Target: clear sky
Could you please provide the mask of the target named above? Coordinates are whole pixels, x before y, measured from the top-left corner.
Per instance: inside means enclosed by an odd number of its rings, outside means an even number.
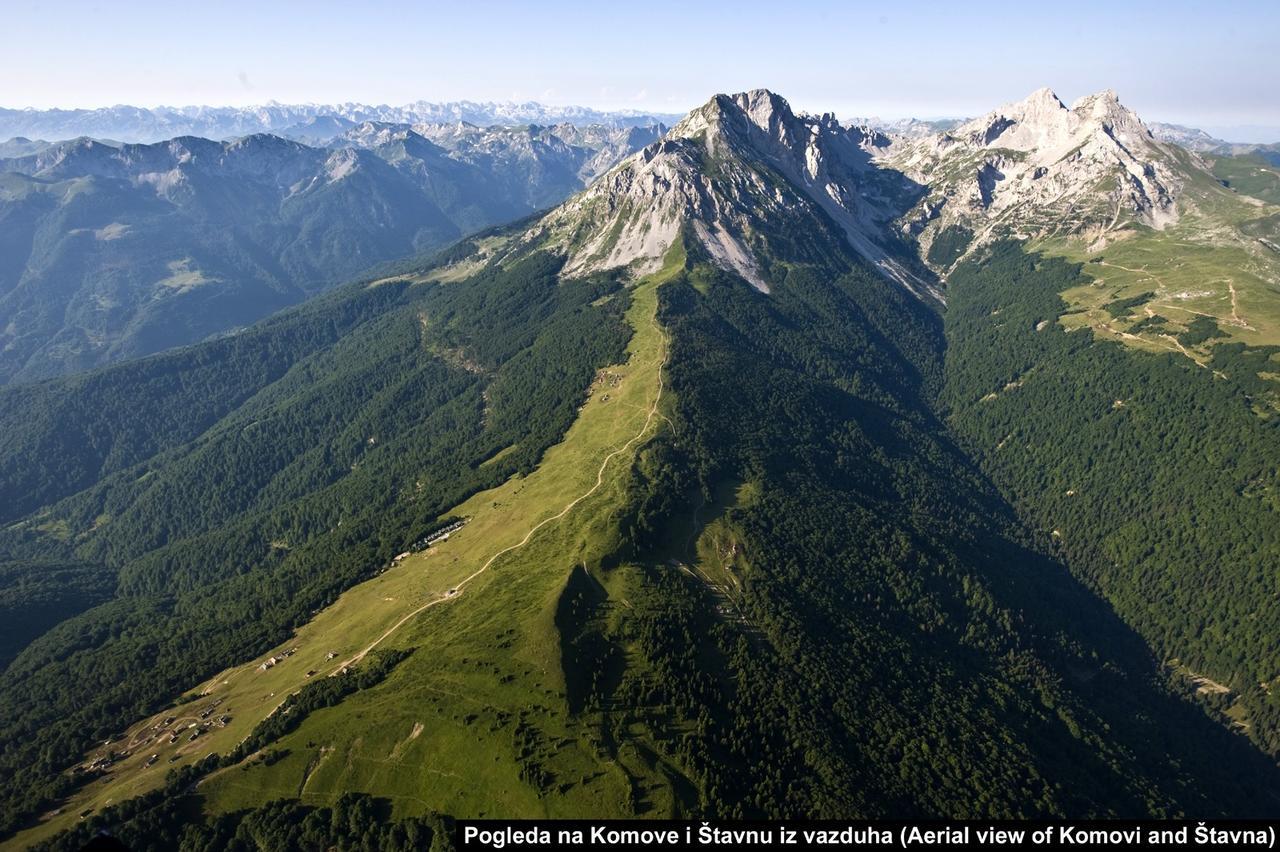
[[[549,103],[681,113],[716,92],[768,86],[802,109],[858,115],[941,117],[978,114],[1048,84],[1066,101],[1109,86],[1146,118],[1214,128],[1280,124],[1280,0],[1007,2],[741,2],[566,0],[411,2],[383,0],[208,0],[115,0],[111,2],[4,0],[0,44],[0,107],[213,104],[356,101],[397,104],[418,100],[537,100]]]

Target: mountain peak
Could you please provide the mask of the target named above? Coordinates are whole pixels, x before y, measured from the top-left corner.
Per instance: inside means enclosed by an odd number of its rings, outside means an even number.
[[[786,99],[766,89],[755,89],[746,92],[738,93],[728,97],[748,119],[760,129],[768,131],[781,122],[794,121],[795,115]]]
[[[1019,103],[1027,105],[1033,105],[1050,108],[1057,108],[1066,109],[1065,105],[1057,95],[1051,88],[1046,86],[1038,89],[1034,91]]]
[[[1098,92],[1080,97],[1072,106],[1073,111],[1078,110],[1084,105],[1103,104],[1115,106],[1119,106],[1119,97],[1116,91],[1112,88],[1108,88]]]
[[[1121,104],[1117,93],[1112,89],[1107,89],[1100,92],[1080,98],[1072,106],[1072,113],[1078,116],[1081,121],[1104,126],[1114,133],[1126,134],[1134,138],[1147,139],[1152,138],[1150,130],[1135,112]],[[1129,141],[1121,138],[1122,143]]]
[[[1040,88],[1022,100],[1001,107],[930,139],[906,143],[892,160],[908,174],[933,187],[908,224],[926,243],[930,234],[950,224],[962,224],[989,239],[1012,227],[1016,233],[1034,233],[1045,227],[1059,227],[1066,209],[1079,229],[1093,231],[1117,228],[1126,212],[1135,220],[1159,229],[1178,218],[1177,199],[1184,181],[1183,171],[1133,111],[1121,104],[1116,91],[1109,89],[1080,98],[1068,108],[1049,88]]]
[[[766,89],[755,89],[733,94],[717,94],[700,107],[692,111],[672,128],[669,136],[681,138],[692,138],[707,134],[712,138],[724,132],[739,133],[750,131],[748,125],[771,135],[776,135],[779,129],[793,123],[796,118],[788,102],[780,96]]]
[[[687,224],[717,262],[767,293],[769,288],[759,254],[770,219],[811,217],[815,228],[830,230],[835,244],[842,244],[878,267],[888,277],[919,295],[937,295],[933,287],[902,264],[884,237],[902,199],[911,189],[898,173],[881,170],[872,163],[871,148],[887,146],[887,140],[862,128],[845,128],[832,116],[797,115],[784,98],[764,88],[728,95],[719,93],[679,122],[666,137],[625,160],[586,191],[548,218],[570,255],[566,270],[574,272],[627,266],[640,275],[658,267],[670,246]]]

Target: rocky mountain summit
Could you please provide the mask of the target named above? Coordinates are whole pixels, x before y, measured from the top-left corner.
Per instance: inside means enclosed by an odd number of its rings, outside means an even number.
[[[970,250],[1004,236],[1068,240],[1095,249],[1143,231],[1166,234],[1190,212],[1255,202],[1234,198],[1199,155],[1159,138],[1109,90],[1068,105],[1047,88],[981,117],[925,133],[918,123],[902,134],[793,110],[783,97],[762,89],[714,97],[674,125],[539,123],[483,127],[465,119],[411,122],[312,117],[313,145],[267,133],[221,142],[186,135],[150,145],[116,145],[85,138],[54,144],[24,141],[5,146],[0,212],[21,226],[9,266],[0,266],[0,307],[15,319],[0,338],[0,380],[37,378],[184,343],[249,322],[381,261],[442,245],[471,232],[565,202],[525,236],[566,255],[570,274],[626,267],[638,275],[656,270],[679,235],[688,229],[718,264],[741,275],[763,293],[775,288],[797,244],[822,242],[870,261],[887,277],[920,297],[942,299],[939,278]],[[122,324],[132,329],[188,328],[179,335],[147,331],[148,342],[118,339]],[[54,270],[69,308],[49,305]],[[1271,250],[1252,236],[1236,240],[1254,254]],[[200,323],[184,320],[198,302]]]
[[[1158,141],[1137,115],[1122,105],[1112,90],[1085,97],[1068,107],[1047,87],[1014,104],[1007,105],[941,134],[899,145],[883,163],[930,187],[919,203],[903,220],[902,227],[927,247],[939,231],[954,224],[974,231],[980,240],[1003,234],[1037,235],[1049,232],[1105,231],[1131,219],[1158,230],[1176,221],[1186,162],[1170,144]]]
[[[765,89],[717,96],[684,118],[666,136],[628,158],[548,218],[547,229],[569,253],[568,270],[583,271],[629,266],[640,272],[654,270],[683,228],[690,227],[713,258],[766,293],[771,288],[767,271],[768,242],[782,233],[833,228],[849,247],[878,266],[887,275],[920,295],[935,293],[933,286],[910,262],[888,226],[914,199],[921,189],[892,170],[880,168],[875,162],[890,145],[890,137],[866,127],[845,127],[832,115],[795,114],[785,99]]]
[[[1068,107],[1048,88],[977,118],[923,135],[918,125],[904,136],[863,124],[842,123],[833,116],[796,113],[783,97],[764,89],[715,97],[562,206],[541,226],[569,257],[570,271],[632,267],[639,275],[657,268],[679,232],[690,227],[713,258],[767,293],[771,287],[767,243],[781,233],[833,227],[848,247],[916,295],[942,297],[932,271],[943,272],[966,250],[1004,236],[1026,237],[1071,236],[1094,246],[1130,227],[1165,230],[1182,216],[1186,183],[1214,182],[1205,162],[1187,150],[1156,138],[1146,124],[1110,90],[1084,97]]]

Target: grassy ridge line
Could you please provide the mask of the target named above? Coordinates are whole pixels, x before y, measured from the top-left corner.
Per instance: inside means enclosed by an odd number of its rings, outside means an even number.
[[[309,680],[306,673],[328,668],[326,656],[335,651],[348,653],[368,642],[361,656],[433,604],[453,599],[446,592],[476,578],[500,556],[528,543],[535,532],[563,516],[602,486],[609,461],[635,447],[652,428],[661,395],[661,373],[667,346],[656,321],[656,287],[680,265],[673,260],[668,269],[645,280],[634,290],[628,320],[636,331],[628,348],[628,362],[612,370],[634,380],[613,393],[615,405],[590,405],[599,398],[593,394],[561,444],[549,449],[539,469],[526,478],[517,477],[492,490],[478,494],[449,512],[473,518],[462,533],[351,589],[297,632],[295,637],[262,657],[234,666],[208,680],[169,709],[133,725],[124,737],[131,754],[108,776],[82,787],[53,817],[11,839],[6,848],[22,848],[72,824],[83,810],[100,808],[159,788],[169,768],[187,765],[211,753],[226,754],[248,736],[254,726]],[[166,747],[166,735],[148,741],[149,730],[169,716],[176,716],[180,725],[196,719],[214,700],[221,700],[214,717],[226,712],[232,717],[226,728],[214,728],[191,744],[183,736],[175,747]],[[549,515],[546,505],[558,506],[563,495],[588,486],[591,480],[578,482],[586,471],[596,470],[595,485],[571,504]],[[258,670],[261,660],[296,648],[297,652],[266,671]],[[492,545],[510,538],[532,525],[527,534],[491,556]],[[162,757],[150,767],[144,766],[151,753]],[[608,451],[598,467],[590,459]],[[104,747],[86,757],[91,759],[109,751]],[[179,754],[179,762],[168,763],[170,754]]]
[[[502,556],[525,547],[536,533],[548,524],[561,519],[583,501],[595,494],[604,483],[605,470],[613,459],[627,452],[646,435],[658,410],[664,390],[663,373],[670,347],[664,344],[662,360],[658,367],[658,390],[639,432],[622,446],[610,453],[602,462],[598,470],[595,484],[587,491],[570,502],[558,513],[541,521],[529,530],[521,541],[497,552],[477,570],[463,579],[444,596],[432,600],[406,615],[366,648],[334,669],[331,675],[339,673],[346,667],[357,663],[405,624],[430,607],[456,599],[470,582],[484,573]],[[661,333],[655,318],[651,317],[650,322]]]
[[[554,498],[556,507],[577,490],[589,489],[563,523],[546,523],[519,552],[492,564],[458,607],[433,607],[405,624],[392,644],[419,650],[385,682],[308,716],[299,728],[273,745],[283,759],[217,775],[199,788],[209,813],[235,812],[268,798],[297,798],[312,805],[336,800],[345,792],[360,791],[394,803],[397,817],[438,812],[469,816],[570,816],[583,813],[635,815],[634,804],[640,797],[659,812],[674,813],[662,778],[635,748],[608,754],[591,719],[576,717],[568,710],[560,637],[553,617],[569,574],[576,565],[594,565],[616,550],[619,514],[628,497],[629,467],[604,458],[635,449],[665,416],[657,402],[660,364],[665,363],[663,332],[652,321],[659,278],[641,282],[627,316],[635,330],[626,366],[606,369],[618,382],[602,381],[563,442],[531,476],[481,495],[458,510],[480,518],[547,518],[540,508]]]

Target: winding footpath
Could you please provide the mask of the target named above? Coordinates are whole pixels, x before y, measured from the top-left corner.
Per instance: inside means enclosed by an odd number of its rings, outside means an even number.
[[[449,593],[431,600],[404,616],[364,649],[335,667],[329,676],[338,675],[345,669],[359,662],[385,640],[414,618],[432,607],[454,600],[460,597],[465,586],[484,573],[501,557],[526,546],[536,533],[548,524],[561,519],[580,503],[590,497],[603,486],[606,468],[614,458],[629,451],[632,446],[642,439],[649,430],[655,416],[662,416],[658,409],[665,389],[665,369],[670,349],[666,336],[657,322],[656,315],[649,320],[661,337],[663,353],[658,368],[658,391],[639,432],[620,447],[609,453],[602,462],[598,470],[596,483],[588,490],[564,506],[558,513],[543,520],[531,528],[522,540],[495,553],[478,569],[452,587]]]

